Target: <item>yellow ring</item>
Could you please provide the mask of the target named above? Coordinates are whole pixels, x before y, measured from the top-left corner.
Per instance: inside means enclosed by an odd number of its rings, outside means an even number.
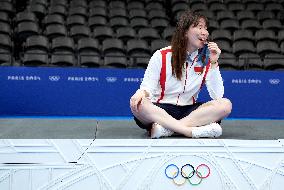
[[[186,182],[186,178],[181,178],[184,180],[180,183],[176,182],[175,179],[177,178],[173,178],[173,183],[177,185],[177,186],[181,186],[182,185]],[[178,173],[176,172],[177,171],[173,172],[173,176],[174,176]]]

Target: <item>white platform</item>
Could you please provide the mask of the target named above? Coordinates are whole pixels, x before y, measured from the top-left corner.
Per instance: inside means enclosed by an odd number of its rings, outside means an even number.
[[[150,189],[154,190],[191,189],[212,189],[217,190],[221,189],[232,190],[236,189],[243,190],[277,190],[284,188],[284,140],[243,140],[201,139],[196,140],[190,139],[157,139],[153,140],[145,139],[99,139],[95,140],[89,139],[59,139],[55,140],[41,139],[14,139],[0,140],[0,190],[79,190],[119,190]],[[193,186],[187,181],[179,187],[166,177],[165,170],[169,164],[176,164],[179,168],[188,163],[196,167],[203,163],[209,165],[211,173],[208,178],[203,179],[199,186]],[[179,173],[176,179],[177,183],[184,180]],[[194,183],[200,179],[195,175],[190,179]],[[199,172],[209,172],[205,168]],[[170,175],[174,171],[167,170]]]

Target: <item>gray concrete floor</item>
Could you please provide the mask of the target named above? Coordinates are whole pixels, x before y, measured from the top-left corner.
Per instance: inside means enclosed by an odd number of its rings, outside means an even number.
[[[113,120],[79,119],[63,119],[55,118],[57,119],[49,118],[51,119],[43,118],[2,118],[0,121],[0,138],[3,139],[91,139],[95,138],[102,139],[145,139],[149,138],[146,132],[138,127],[133,120]],[[224,120],[222,122],[223,132],[222,139],[237,139],[260,140],[265,140],[284,139],[284,120]],[[185,137],[175,134],[172,138],[185,138]]]

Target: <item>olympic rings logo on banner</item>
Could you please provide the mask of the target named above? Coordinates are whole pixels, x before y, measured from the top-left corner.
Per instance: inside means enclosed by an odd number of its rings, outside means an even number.
[[[202,181],[204,179],[209,177],[211,171],[209,166],[205,164],[201,164],[196,167],[196,169],[195,170],[194,166],[188,163],[182,166],[180,170],[177,165],[173,164],[169,164],[165,169],[165,173],[166,177],[173,180],[173,183],[179,186],[183,185],[186,181],[187,179],[190,184],[195,186],[200,184]],[[194,183],[192,180],[192,178],[195,174],[199,179],[200,180]],[[177,182],[177,180],[176,180],[179,174],[181,174],[183,180],[181,182]],[[207,169],[207,173],[203,174],[202,173],[200,170],[201,168],[205,168]],[[171,169],[170,168],[174,169],[174,171],[170,172]]]
[[[52,81],[59,81],[60,80],[60,76],[49,76],[49,80]]]

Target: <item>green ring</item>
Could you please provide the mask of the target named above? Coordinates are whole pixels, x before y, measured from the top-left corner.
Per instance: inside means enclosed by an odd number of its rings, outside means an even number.
[[[197,183],[193,183],[191,182],[191,178],[188,178],[189,183],[194,186],[195,186],[199,185],[202,181],[202,178],[199,179],[201,180]],[[198,173],[201,177],[201,173],[199,173],[201,172],[195,171],[198,172]],[[193,172],[193,171],[188,175],[190,176]]]

